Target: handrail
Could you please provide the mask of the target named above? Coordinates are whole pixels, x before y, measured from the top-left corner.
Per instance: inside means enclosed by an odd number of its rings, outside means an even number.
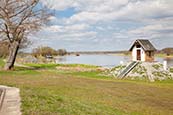
[[[119,73],[118,78],[122,78],[121,79],[123,78],[135,67],[139,62],[134,61],[132,62],[123,69],[121,73],[120,71],[120,75]]]

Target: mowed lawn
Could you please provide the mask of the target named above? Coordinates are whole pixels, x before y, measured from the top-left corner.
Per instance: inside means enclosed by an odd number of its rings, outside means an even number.
[[[108,77],[105,76],[96,71],[92,72],[82,72],[61,70],[57,70],[52,66],[41,66],[36,69],[15,68],[17,69],[13,71],[0,71],[0,84],[4,85],[17,87],[20,88],[20,93],[22,100],[22,109],[23,115],[173,115],[173,82],[171,81],[158,82],[152,83],[141,81],[123,81]]]

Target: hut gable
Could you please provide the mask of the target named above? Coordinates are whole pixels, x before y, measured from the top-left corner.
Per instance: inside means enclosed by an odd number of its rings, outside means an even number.
[[[152,61],[150,62],[154,61],[154,53],[156,50],[154,46],[153,46],[149,40],[141,39],[139,39],[135,41],[131,47],[129,51],[133,52],[132,53],[132,60],[135,61]]]
[[[151,43],[149,40],[141,39],[136,40],[135,42],[130,49],[131,52],[136,43],[140,44],[144,50],[145,51],[156,51],[156,49]]]

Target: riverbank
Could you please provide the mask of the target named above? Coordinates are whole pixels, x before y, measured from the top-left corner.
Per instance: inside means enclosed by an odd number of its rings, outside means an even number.
[[[119,65],[121,63],[127,63],[131,61],[131,56],[129,54],[117,53],[115,54],[83,54],[78,56],[74,55],[57,56],[50,58],[46,58],[42,56],[37,57],[37,58],[31,55],[23,56],[18,55],[16,62],[19,63],[25,64],[26,63],[49,63],[66,64],[82,64],[93,65],[105,67],[110,68],[112,68]],[[159,55],[156,55],[155,57],[155,61],[162,63],[166,60],[167,60],[168,64],[169,67],[173,66],[173,58],[165,58],[164,55],[160,55],[160,58]]]
[[[16,87],[20,88],[20,92],[22,103],[22,113],[25,115],[29,115],[33,114],[37,115],[50,114],[48,115],[59,114],[68,114],[72,115],[81,114],[91,114],[116,115],[114,114],[123,115],[129,114],[134,115],[138,114],[143,115],[158,114],[162,115],[169,114],[173,113],[173,81],[165,81],[152,83],[141,81],[118,80],[110,76],[106,76],[99,70],[97,66],[93,66],[73,64],[64,64],[27,64],[31,68],[21,67],[17,67],[12,71],[0,71],[0,84],[10,86]],[[78,67],[83,68],[92,69],[92,71],[83,71],[64,69],[59,69],[60,67],[65,68],[74,68]]]
[[[156,57],[169,58],[173,58],[173,55],[169,55],[169,56],[165,54],[159,53],[155,54]]]

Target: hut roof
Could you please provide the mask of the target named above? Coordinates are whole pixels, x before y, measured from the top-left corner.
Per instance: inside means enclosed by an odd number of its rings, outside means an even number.
[[[145,51],[156,51],[156,48],[152,45],[150,41],[145,39],[137,39],[131,47],[129,51],[133,51],[132,50],[136,43],[139,43],[142,47],[144,50]]]

